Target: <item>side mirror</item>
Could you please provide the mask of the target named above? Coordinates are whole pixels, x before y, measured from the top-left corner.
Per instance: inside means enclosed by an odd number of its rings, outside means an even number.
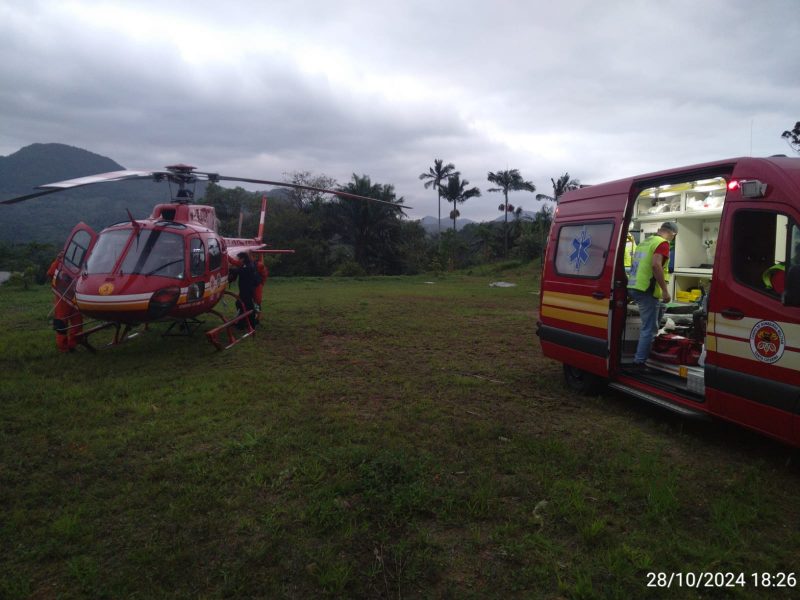
[[[796,265],[788,268],[785,281],[785,287],[783,297],[783,304],[786,306],[800,306],[800,266]]]

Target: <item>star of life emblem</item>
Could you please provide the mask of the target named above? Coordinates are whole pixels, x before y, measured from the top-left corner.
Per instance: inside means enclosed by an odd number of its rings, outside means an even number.
[[[588,250],[591,246],[591,237],[584,226],[580,233],[580,235],[572,240],[572,246],[574,250],[569,257],[569,263],[573,265],[576,273],[579,273],[581,269],[588,261],[590,257],[589,256]]]

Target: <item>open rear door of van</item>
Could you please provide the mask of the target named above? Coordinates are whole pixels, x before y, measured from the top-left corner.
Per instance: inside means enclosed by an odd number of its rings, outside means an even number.
[[[564,195],[560,200],[551,232],[542,277],[539,334],[544,355],[563,362],[569,379],[570,368],[579,379],[581,372],[604,378],[609,374],[609,348],[613,291],[613,278],[621,229],[630,191],[630,182],[614,182],[609,184],[577,190]]]

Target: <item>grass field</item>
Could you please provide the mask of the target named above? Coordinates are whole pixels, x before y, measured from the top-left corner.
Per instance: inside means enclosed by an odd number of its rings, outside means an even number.
[[[800,471],[797,454],[786,447],[723,422],[690,422],[613,393],[591,399],[572,396],[561,387],[561,366],[542,357],[534,331],[538,303],[536,267],[508,267],[440,277],[271,280],[263,328],[233,349],[219,354],[202,337],[162,339],[155,329],[113,350],[57,355],[47,320],[49,290],[0,290],[0,598],[505,598],[796,597],[800,590],[757,588],[750,572],[800,572]],[[648,589],[648,572],[744,572],[746,585],[725,589]],[[497,279],[519,284],[512,288],[489,287]]]

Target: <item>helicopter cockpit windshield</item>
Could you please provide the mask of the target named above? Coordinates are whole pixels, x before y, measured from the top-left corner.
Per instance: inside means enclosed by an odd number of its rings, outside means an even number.
[[[184,248],[183,239],[181,235],[158,229],[137,230],[133,229],[120,229],[105,232],[100,235],[86,267],[88,275],[112,273],[127,245],[128,249],[121,263],[119,269],[120,274],[128,275],[132,274],[153,275],[180,279],[184,277]],[[128,239],[132,239],[129,246]]]

